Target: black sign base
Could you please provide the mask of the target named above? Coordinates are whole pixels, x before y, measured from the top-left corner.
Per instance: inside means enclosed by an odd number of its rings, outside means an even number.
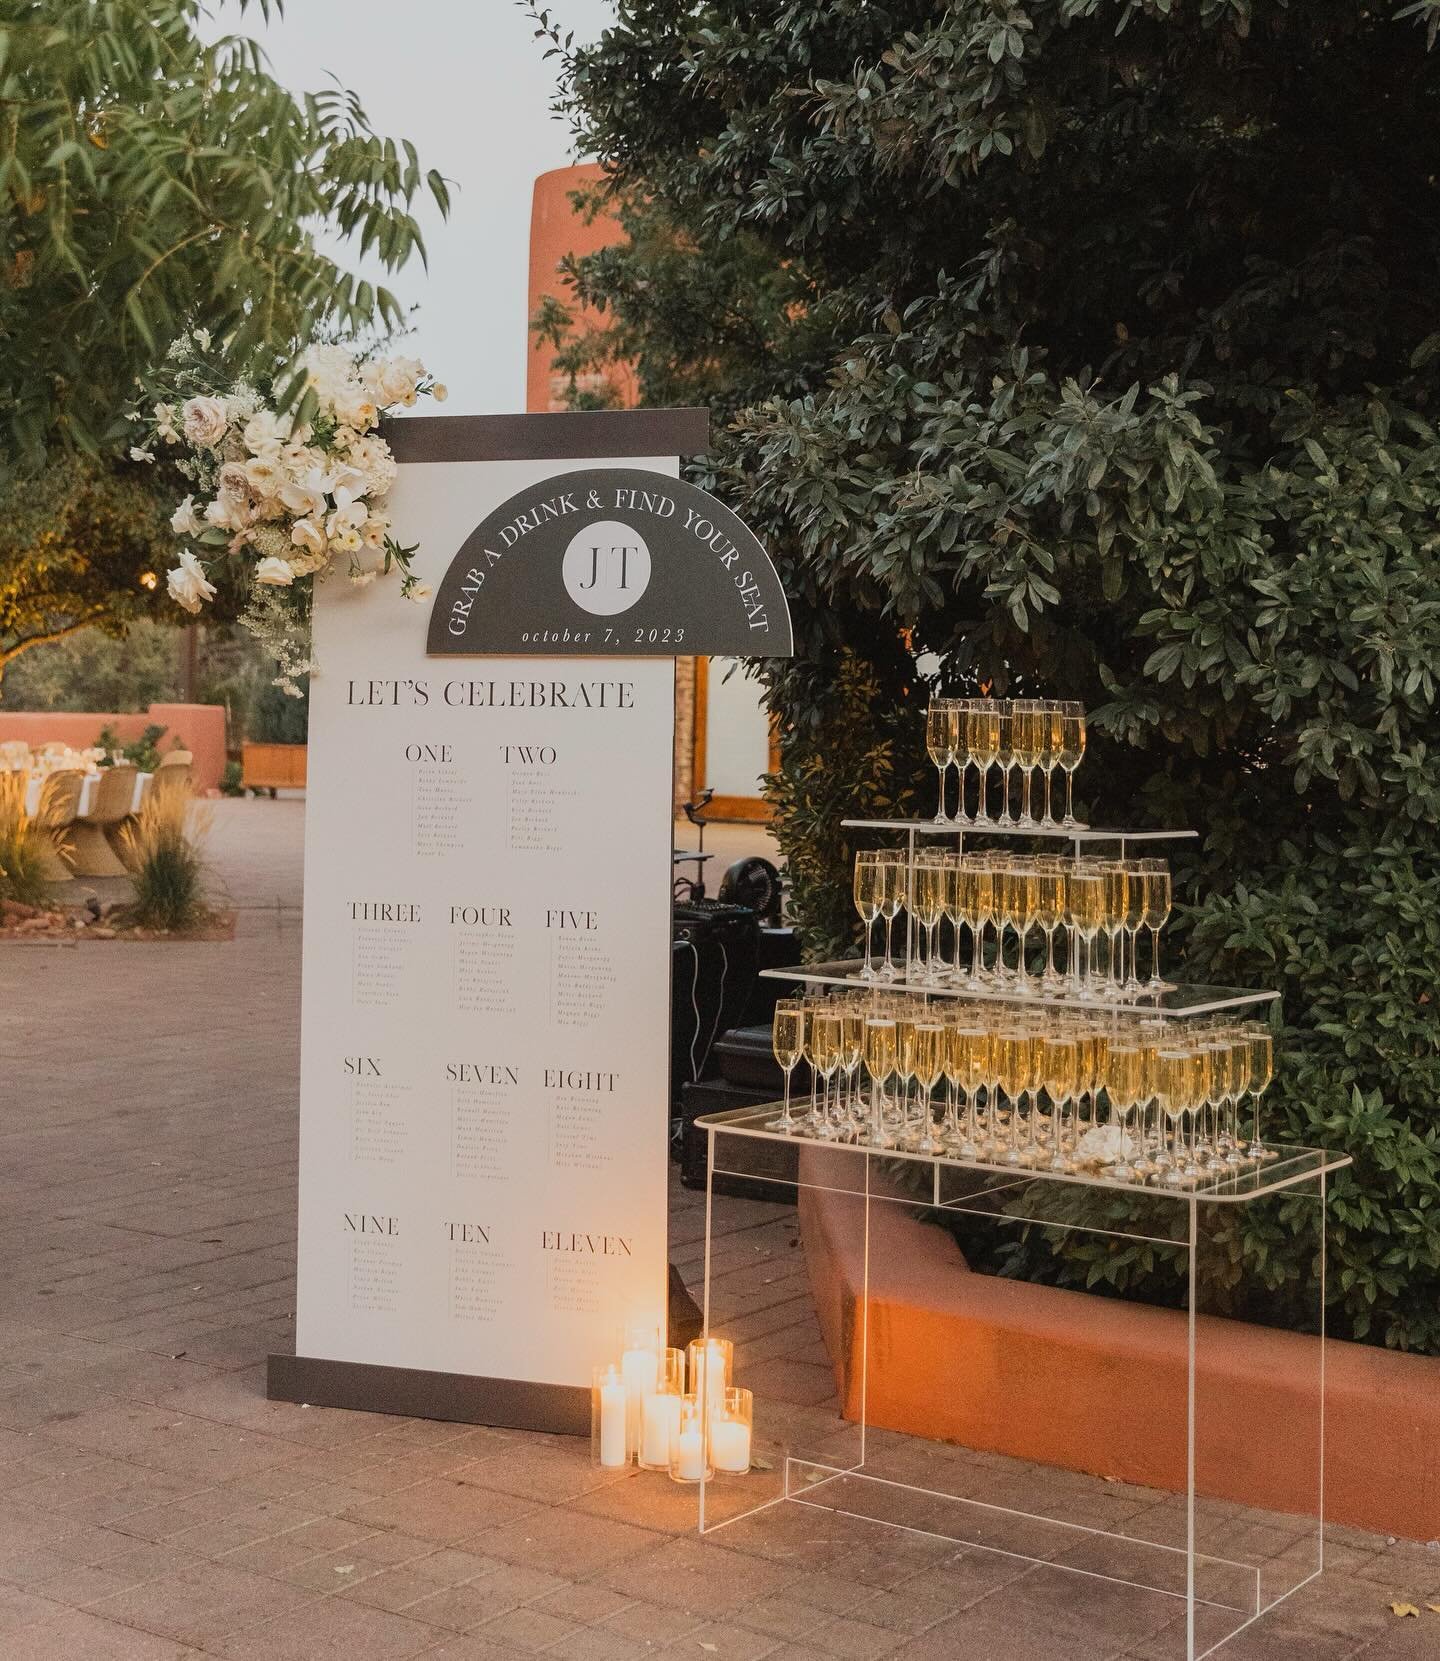
[[[279,1354],[268,1356],[267,1397],[271,1400],[506,1428],[588,1436],[591,1431],[590,1391],[584,1387],[546,1384]]]

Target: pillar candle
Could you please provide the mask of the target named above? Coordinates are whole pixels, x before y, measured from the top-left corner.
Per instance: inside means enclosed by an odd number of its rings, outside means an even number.
[[[751,1460],[751,1428],[744,1420],[715,1418],[711,1426],[711,1455],[715,1470],[736,1474],[748,1473]]]
[[[677,1447],[676,1470],[680,1478],[687,1481],[700,1481],[704,1474],[704,1451],[702,1431],[698,1419],[693,1418],[686,1421],[677,1433]]]
[[[659,1375],[659,1357],[655,1347],[632,1347],[622,1353],[621,1372],[627,1395],[627,1439],[630,1452],[637,1453],[640,1447],[642,1423],[642,1409],[644,1397],[656,1389]]]
[[[601,1385],[600,1464],[607,1468],[621,1468],[628,1462],[627,1431],[628,1396],[625,1383],[621,1376],[612,1368]]]
[[[640,1457],[642,1463],[653,1468],[668,1467],[671,1454],[672,1443],[679,1429],[681,1410],[681,1399],[677,1394],[653,1393],[644,1397],[642,1437]]]

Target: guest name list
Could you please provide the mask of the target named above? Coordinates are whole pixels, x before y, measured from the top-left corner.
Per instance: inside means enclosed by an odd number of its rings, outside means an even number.
[[[426,611],[379,587],[353,593],[338,579],[317,590],[307,818],[298,1353],[305,1356],[563,1385],[588,1385],[591,1366],[611,1353],[627,1312],[663,1309],[665,1264],[665,1098],[668,1085],[668,934],[673,665],[669,659],[426,659]],[[404,465],[391,502],[406,543],[418,541],[417,571],[432,583],[475,524],[501,500],[545,474],[545,462]]]

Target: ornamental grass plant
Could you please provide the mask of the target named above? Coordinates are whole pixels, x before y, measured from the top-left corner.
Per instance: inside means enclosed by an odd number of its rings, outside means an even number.
[[[206,897],[201,843],[211,827],[210,811],[198,806],[188,780],[166,781],[163,772],[157,775],[134,822],[122,831],[136,895],[127,912],[128,920],[142,928],[178,932],[196,928],[208,919],[210,912]]]
[[[16,901],[28,906],[43,906],[47,900],[46,881],[41,861],[46,834],[29,815],[26,804],[27,773],[0,771],[0,898]]]

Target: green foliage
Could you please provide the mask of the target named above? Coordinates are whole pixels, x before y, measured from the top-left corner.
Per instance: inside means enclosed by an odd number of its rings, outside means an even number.
[[[120,749],[125,761],[141,771],[152,773],[158,768],[161,758],[160,742],[167,730],[162,724],[149,723],[138,738],[127,743],[122,741],[108,724],[102,727],[94,745],[109,753]],[[175,738],[166,749],[183,748],[181,741]],[[109,760],[100,765],[110,765]]]
[[[321,322],[349,330],[397,326],[404,314],[392,294],[338,265],[316,241],[322,228],[352,239],[356,258],[374,257],[390,271],[424,248],[411,208],[424,195],[447,207],[445,181],[422,168],[413,146],[376,135],[354,95],[338,85],[297,98],[270,77],[256,43],[233,35],[204,40],[215,8],[201,0],[0,0],[0,338],[0,457],[34,468],[56,445],[98,451],[124,437],[118,418],[137,377],[193,319],[232,343],[240,359],[256,347],[310,337]]]
[[[222,795],[232,798],[244,796],[244,788],[242,783],[243,767],[239,761],[227,760],[219,786]]]
[[[22,655],[57,643],[89,626],[121,637],[131,622],[156,612],[165,586],[159,575],[174,546],[165,508],[145,470],[131,463],[103,463],[73,455],[59,457],[36,474],[14,477],[0,488],[0,676]]]
[[[1202,839],[1175,851],[1179,907],[1166,960],[1191,979],[1270,982],[1283,993],[1270,1131],[1346,1147],[1357,1163],[1331,1184],[1329,1292],[1333,1329],[1370,1341],[1440,1352],[1440,1179],[1433,1103],[1440,1094],[1440,937],[1431,867],[1440,807],[1435,671],[1440,634],[1440,445],[1433,416],[1440,333],[1436,5],[1164,0],[806,0],[764,9],[729,0],[620,0],[616,26],[593,48],[566,51],[563,102],[633,239],[571,264],[576,296],[610,321],[584,338],[584,367],[632,356],[648,402],[709,401],[717,416],[711,456],[690,475],[726,498],[771,548],[791,599],[799,656],[763,670],[783,730],[777,823],[808,948],[827,951],[844,938],[851,852],[837,822],[847,804],[908,806],[931,788],[919,747],[920,709],[933,689],[1083,697],[1092,712],[1092,749],[1077,780],[1081,809],[1096,822],[1194,825]],[[1164,1264],[1069,1244],[1056,1251],[1032,1229],[1005,1271],[1154,1298],[1173,1295]],[[1283,1211],[1237,1225],[1224,1276],[1249,1269],[1278,1319],[1312,1272],[1305,1230]]]
[[[249,739],[261,742],[303,744],[307,741],[309,692],[308,682],[303,684],[300,697],[291,696],[268,681],[260,690],[251,711],[247,732]]]
[[[425,249],[412,209],[425,197],[449,209],[445,180],[422,168],[413,146],[376,135],[354,95],[338,85],[297,98],[270,77],[257,44],[229,34],[207,40],[217,7],[199,0],[0,0],[0,675],[17,654],[93,624],[121,634],[133,616],[160,614],[174,541],[165,521],[185,489],[170,470],[121,463],[136,435],[123,416],[137,384],[188,326],[205,327],[237,364],[328,336],[394,330],[405,319],[391,291],[342,267],[321,248],[333,236],[390,272]],[[241,593],[221,589],[213,614],[233,615]],[[278,0],[255,0],[260,11],[278,10]]]
[[[151,703],[176,701],[180,691],[178,668],[180,635],[177,629],[142,618],[129,623],[123,639],[92,627],[18,658],[6,672],[3,684],[3,708],[9,710],[143,712]]]

